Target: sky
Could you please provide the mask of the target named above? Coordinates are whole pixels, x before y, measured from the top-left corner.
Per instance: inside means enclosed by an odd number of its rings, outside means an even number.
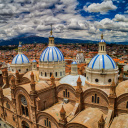
[[[0,40],[6,40],[24,35],[32,35],[44,37],[49,37],[50,33],[50,26],[52,23],[53,29],[53,34],[55,38],[59,38],[76,39],[96,41],[100,40],[101,33],[104,33],[104,38],[106,42],[128,42],[128,0],[0,0]]]

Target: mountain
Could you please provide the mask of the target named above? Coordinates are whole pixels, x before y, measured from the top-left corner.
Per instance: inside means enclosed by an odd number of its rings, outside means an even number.
[[[36,42],[37,43],[48,43],[48,38],[36,36],[21,36],[19,37],[14,38],[7,40],[0,40],[0,46],[7,45],[18,45],[19,43],[20,40],[23,44],[31,44]],[[98,41],[83,40],[75,39],[67,39],[59,38],[55,38],[55,43],[57,44],[62,43],[60,44],[64,43],[62,44],[71,43],[98,43]],[[115,44],[120,44],[127,45],[128,43],[124,42],[119,42]]]

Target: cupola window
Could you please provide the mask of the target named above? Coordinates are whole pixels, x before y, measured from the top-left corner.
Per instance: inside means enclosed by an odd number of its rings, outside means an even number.
[[[109,79],[108,81],[110,84],[111,80],[111,79]]]
[[[95,79],[95,82],[99,82],[99,80],[97,79]]]

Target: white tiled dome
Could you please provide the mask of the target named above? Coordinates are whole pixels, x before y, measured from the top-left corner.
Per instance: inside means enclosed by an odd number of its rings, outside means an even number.
[[[47,61],[49,62],[56,61],[63,61],[64,59],[64,57],[62,53],[57,47],[53,46],[48,46],[42,53],[40,57],[40,61],[44,62],[48,62]]]
[[[115,63],[113,59],[108,55],[107,54],[105,55],[101,55],[97,54],[94,58],[93,57],[88,66],[88,67],[94,69],[113,69],[117,68]]]

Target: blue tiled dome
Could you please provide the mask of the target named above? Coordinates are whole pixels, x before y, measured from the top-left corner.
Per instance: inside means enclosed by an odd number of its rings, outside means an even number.
[[[78,63],[74,61],[70,64],[76,64]]]
[[[13,58],[12,63],[13,64],[18,64],[29,63],[29,59],[23,54],[18,54]]]
[[[56,61],[63,61],[64,59],[64,57],[62,53],[57,47],[53,46],[50,46],[46,48],[42,53],[40,57],[40,61],[46,62],[49,61],[49,62]]]
[[[105,55],[101,55],[97,54],[94,58],[93,57],[88,66],[88,67],[94,69],[113,69],[117,68],[115,63],[113,59],[108,55],[107,54]]]

